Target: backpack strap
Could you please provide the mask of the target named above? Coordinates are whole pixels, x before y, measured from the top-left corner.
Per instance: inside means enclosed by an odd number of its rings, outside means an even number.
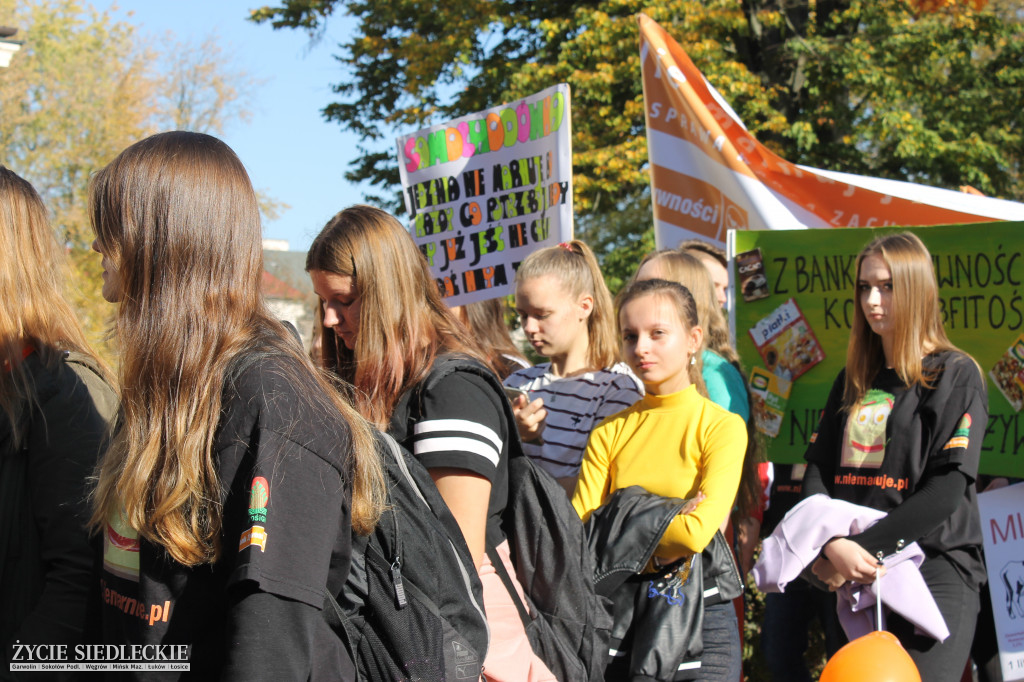
[[[471,356],[451,353],[438,356],[426,378],[403,395],[396,405],[393,415],[406,420],[418,420],[422,412],[422,393],[435,386],[444,378],[457,371],[469,372],[483,378],[493,389],[500,399],[506,421],[509,426],[508,443],[508,453],[510,460],[516,457],[525,456],[515,425],[515,418],[508,400],[497,377],[490,368]],[[497,545],[505,539],[488,532],[485,543],[485,550],[492,564],[516,607],[525,628],[531,623],[531,617],[527,607],[516,590],[511,577],[496,550]]]
[[[510,401],[504,392],[502,384],[491,368],[474,358],[461,354],[446,354],[438,357],[427,378],[411,391],[416,393],[416,402],[418,407],[420,392],[429,387],[435,386],[440,380],[456,371],[462,371],[474,374],[486,381],[500,398],[499,400],[509,427],[508,442],[508,454],[510,459],[525,456],[515,423],[515,418]]]

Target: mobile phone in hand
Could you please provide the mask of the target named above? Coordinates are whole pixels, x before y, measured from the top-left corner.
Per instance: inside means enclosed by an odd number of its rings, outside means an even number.
[[[523,396],[529,403],[529,397],[527,392],[524,389],[505,386],[503,388],[505,393],[511,402],[515,404],[518,397]]]

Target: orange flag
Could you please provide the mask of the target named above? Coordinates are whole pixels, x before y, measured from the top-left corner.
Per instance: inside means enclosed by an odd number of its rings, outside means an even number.
[[[930,225],[976,223],[991,220],[1024,220],[1024,204],[915,184],[815,169],[790,163],[760,144],[748,131],[719,93],[709,84],[676,41],[660,25],[644,14],[639,14],[640,46],[656,238],[659,248],[674,246],[684,239],[698,237],[724,244],[727,230]]]

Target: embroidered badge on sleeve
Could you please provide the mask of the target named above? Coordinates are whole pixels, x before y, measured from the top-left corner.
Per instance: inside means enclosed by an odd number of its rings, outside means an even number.
[[[248,514],[253,525],[242,533],[239,546],[239,551],[251,546],[258,546],[261,552],[265,552],[267,537],[266,529],[262,524],[266,524],[267,514],[267,507],[269,499],[269,484],[266,478],[257,476],[253,479],[250,490]]]
[[[943,450],[958,448],[967,449],[969,442],[969,431],[972,421],[969,414],[965,413],[961,419],[957,427],[949,441],[943,446]]]

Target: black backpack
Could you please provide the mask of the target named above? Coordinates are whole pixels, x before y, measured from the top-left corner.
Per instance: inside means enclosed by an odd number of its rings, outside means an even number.
[[[396,407],[398,418],[416,419],[421,412],[420,393],[454,371],[466,371],[483,377],[501,398],[509,431],[509,496],[501,520],[502,531],[509,542],[515,572],[525,594],[527,605],[520,603],[509,576],[495,550],[498,539],[487,536],[487,554],[517,606],[533,650],[561,682],[603,682],[612,622],[610,600],[596,593],[594,585],[595,561],[589,549],[583,525],[561,486],[524,454],[510,404],[496,375],[478,360],[460,355],[444,355],[437,359],[427,378],[405,396]]]
[[[426,682],[479,679],[488,642],[488,630],[483,609],[482,590],[471,556],[456,521],[443,501],[426,469],[391,437],[382,433],[377,435],[389,484],[388,505],[374,532],[366,537],[353,536],[353,565],[341,596],[326,595],[323,615],[335,631],[347,643],[361,680],[413,680]]]

